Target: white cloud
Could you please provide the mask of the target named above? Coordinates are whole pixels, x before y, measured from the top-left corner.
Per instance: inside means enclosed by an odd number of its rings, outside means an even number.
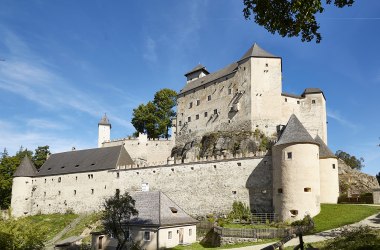
[[[145,41],[144,48],[143,58],[148,61],[152,63],[157,62],[158,57],[157,56],[156,47],[156,43],[151,37],[147,37]]]
[[[357,129],[357,125],[343,117],[339,112],[340,111],[336,111],[329,109],[327,109],[327,116],[337,121],[338,122],[342,125],[349,128],[353,129]]]

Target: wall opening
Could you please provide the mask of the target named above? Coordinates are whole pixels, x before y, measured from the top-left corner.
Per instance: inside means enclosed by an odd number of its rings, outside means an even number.
[[[292,152],[287,152],[287,159],[292,159]]]
[[[305,187],[304,190],[304,192],[311,192],[311,188],[309,187]]]
[[[283,193],[283,189],[282,188],[278,188],[278,193]]]
[[[335,169],[336,168],[335,164],[332,164],[332,168]]]
[[[290,210],[291,217],[296,217],[298,214],[298,210]]]

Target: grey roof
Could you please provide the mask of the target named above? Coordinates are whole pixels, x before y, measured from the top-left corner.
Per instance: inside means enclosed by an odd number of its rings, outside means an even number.
[[[105,113],[99,122],[98,125],[107,125],[111,126],[111,125],[108,118],[106,114]]]
[[[132,165],[133,163],[132,159],[125,149],[123,145],[117,146],[91,149],[70,151],[61,153],[53,154],[47,160],[40,169],[37,175],[41,176],[63,174],[82,172],[101,171],[100,170],[114,169],[118,166]]]
[[[310,135],[302,124],[296,116],[296,115],[292,114],[285,128],[282,133],[280,138],[275,145],[275,146],[287,144],[302,143],[307,143],[318,144]]]
[[[302,94],[302,97],[305,97],[305,95],[310,94],[317,94],[321,93],[323,96],[325,100],[326,100],[326,99],[322,90],[318,88],[306,88]]]
[[[139,213],[138,216],[132,217],[129,223],[131,225],[154,225],[158,226],[173,225],[190,224],[194,224],[198,221],[194,219],[185,212],[175,203],[168,197],[160,191],[150,191],[148,192],[135,192],[130,194],[136,200],[135,206]]]
[[[283,93],[280,94],[283,96],[284,96],[296,98],[300,99],[303,98],[302,96],[294,94],[288,93],[283,92]]]
[[[37,170],[32,162],[29,158],[30,157],[25,156],[18,167],[13,175],[13,177],[32,177],[36,176]]]
[[[321,138],[317,135],[315,138],[315,140],[319,145],[319,158],[338,158],[335,155],[328,147]]]
[[[203,64],[199,64],[191,70],[184,75],[186,76],[190,74],[201,70],[207,73],[208,74],[210,73],[206,70],[205,66],[201,65]]]
[[[254,45],[250,48],[248,50],[241,58],[239,61],[241,61],[250,57],[254,57],[269,58],[281,58],[279,57],[274,55],[264,50],[256,43],[254,43]]]
[[[181,91],[180,89],[180,94],[196,88],[204,85],[218,79],[226,76],[232,73],[236,72],[238,65],[237,63],[233,63],[222,69],[216,72],[209,74],[198,79],[187,83],[183,89]]]

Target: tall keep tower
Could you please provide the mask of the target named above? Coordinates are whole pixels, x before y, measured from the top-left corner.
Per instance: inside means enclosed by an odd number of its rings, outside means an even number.
[[[102,147],[103,142],[111,140],[110,139],[110,137],[111,125],[107,116],[104,113],[104,115],[101,119],[98,124],[98,146],[99,148]]]

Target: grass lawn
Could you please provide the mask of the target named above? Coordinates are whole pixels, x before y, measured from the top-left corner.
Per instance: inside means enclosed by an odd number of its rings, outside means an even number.
[[[341,204],[321,204],[321,212],[316,216],[313,219],[315,223],[315,229],[311,232],[314,233],[319,232],[343,226],[344,225],[351,224],[359,221],[369,216],[380,212],[380,207],[363,205]]]
[[[49,214],[47,215],[37,215],[20,218],[20,220],[24,220],[27,224],[32,224],[37,225],[41,227],[45,227],[47,230],[47,240],[51,239],[58,233],[62,230],[76,218],[79,216],[75,214]]]

